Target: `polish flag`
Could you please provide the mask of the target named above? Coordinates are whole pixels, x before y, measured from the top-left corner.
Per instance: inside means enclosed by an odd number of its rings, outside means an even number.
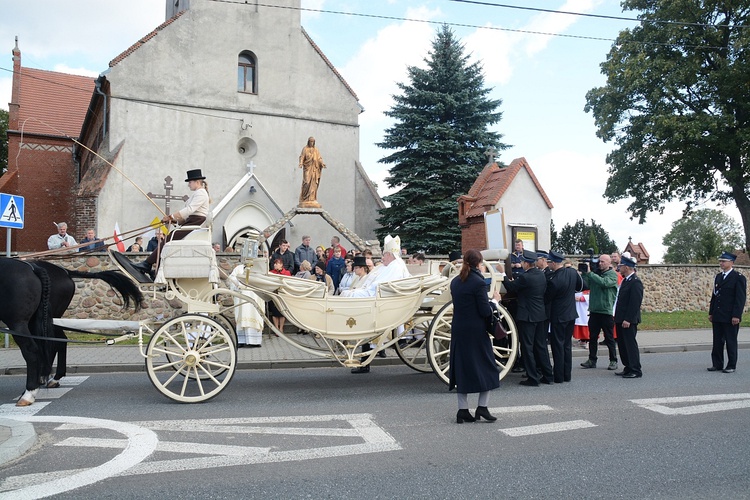
[[[116,222],[114,232],[114,240],[118,250],[121,252],[125,252],[126,247],[121,239],[120,235],[121,233],[120,231],[118,222]]]

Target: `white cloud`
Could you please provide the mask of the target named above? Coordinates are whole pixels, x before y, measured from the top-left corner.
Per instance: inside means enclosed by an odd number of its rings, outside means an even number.
[[[100,73],[96,71],[93,71],[87,68],[78,67],[76,68],[71,67],[65,64],[58,64],[54,66],[53,71],[63,73],[85,76],[98,77]]]

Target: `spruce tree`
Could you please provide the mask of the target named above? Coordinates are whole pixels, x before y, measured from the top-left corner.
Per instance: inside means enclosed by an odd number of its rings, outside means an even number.
[[[481,65],[477,62],[470,64],[463,46],[449,27],[444,25],[438,32],[426,61],[427,69],[409,66],[409,84],[397,83],[402,94],[393,96],[395,104],[386,115],[396,120],[378,147],[395,151],[378,162],[392,165],[384,182],[397,191],[383,199],[390,205],[380,211],[378,236],[381,240],[388,234],[399,235],[403,244],[410,250],[444,254],[461,248],[457,198],[467,193],[486,163],[485,151],[492,145],[499,151],[510,147],[500,142],[502,135],[488,129],[503,116],[497,110],[502,101],[488,98],[491,89],[485,88]]]

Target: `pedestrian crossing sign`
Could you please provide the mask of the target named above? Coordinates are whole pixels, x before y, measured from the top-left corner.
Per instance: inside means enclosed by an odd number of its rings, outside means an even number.
[[[24,197],[10,194],[0,193],[0,227],[3,227],[15,229],[23,229],[24,225]]]

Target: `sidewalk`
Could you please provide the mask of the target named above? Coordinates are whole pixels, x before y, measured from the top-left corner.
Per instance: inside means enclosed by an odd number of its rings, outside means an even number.
[[[68,348],[68,374],[137,371],[145,371],[145,363],[137,345],[122,345],[108,346],[104,345],[82,346],[71,344]],[[243,348],[238,350],[238,369],[263,369],[338,366],[334,361],[307,353],[279,338],[263,336],[263,348]],[[712,334],[710,329],[690,330],[638,331],[637,339],[642,353],[660,353],[711,350]],[[0,417],[0,465],[20,457],[36,442],[36,435],[32,424]],[[0,366],[4,375],[25,373],[25,363],[19,350],[0,348]],[[387,349],[387,358],[376,358],[372,364],[377,366],[402,364],[393,349]],[[750,349],[750,328],[739,332],[739,349]],[[580,348],[574,340],[573,357],[587,357],[588,349]],[[604,353],[605,347],[600,345],[600,352]],[[707,356],[707,367],[710,360]]]

